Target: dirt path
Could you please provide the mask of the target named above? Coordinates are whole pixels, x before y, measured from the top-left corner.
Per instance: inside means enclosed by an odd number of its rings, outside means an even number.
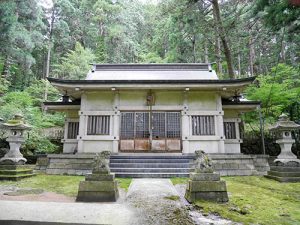
[[[51,192],[47,192],[40,189],[22,188],[18,188],[14,186],[0,186],[0,200],[19,201],[31,201],[52,202],[75,202],[75,197],[71,197],[63,195],[64,194],[59,194]]]

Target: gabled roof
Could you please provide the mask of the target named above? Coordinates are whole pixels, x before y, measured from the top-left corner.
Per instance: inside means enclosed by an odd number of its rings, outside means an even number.
[[[201,63],[195,63],[193,64],[94,64],[92,70],[87,74],[86,80],[119,81],[146,81],[185,80],[218,80],[216,73],[211,69],[211,65],[207,63],[205,64]]]
[[[251,77],[239,79],[235,79],[219,80],[214,70],[212,70],[210,64],[200,64],[195,64],[94,64],[92,69],[88,74],[86,80],[67,80],[52,78],[47,79],[63,94],[67,94],[73,99],[80,99],[81,97],[82,91],[119,90],[142,90],[149,89],[153,90],[157,89],[164,90],[185,90],[187,89],[191,91],[197,90],[206,91],[217,91],[221,93],[222,97],[229,98],[229,97],[241,92],[250,84],[255,80],[255,77]]]

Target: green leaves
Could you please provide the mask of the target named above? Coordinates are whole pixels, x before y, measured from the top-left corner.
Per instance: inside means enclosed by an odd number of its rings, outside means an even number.
[[[66,55],[66,56],[62,58],[62,62],[60,64],[56,64],[53,73],[57,77],[63,79],[84,79],[90,68],[90,63],[93,63],[95,57],[91,50],[89,49],[84,49],[81,45],[81,44],[77,42],[74,50],[70,50]]]
[[[265,76],[261,75],[257,78],[259,86],[253,85],[248,88],[246,92],[247,98],[251,100],[258,100],[262,102],[262,108],[264,113],[266,117],[270,117],[276,119],[283,112],[289,112],[293,104],[298,102],[299,105],[300,87],[299,83],[300,77],[299,72],[294,68],[290,66],[283,64],[279,64],[271,69],[271,73]]]

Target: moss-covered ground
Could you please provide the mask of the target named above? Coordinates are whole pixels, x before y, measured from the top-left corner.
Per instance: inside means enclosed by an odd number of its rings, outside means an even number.
[[[34,188],[43,189],[44,191],[53,192],[60,194],[63,194],[69,196],[74,197],[77,195],[79,183],[80,181],[84,180],[84,176],[75,176],[55,175],[51,175],[39,174],[39,175],[29,178],[27,178],[17,182],[13,181],[0,181],[0,185],[4,185],[15,186],[21,188]],[[124,190],[128,190],[129,184],[130,186],[131,179],[125,178],[117,178],[120,187],[126,189]]]
[[[264,224],[268,225],[272,224],[291,225],[300,224],[300,183],[280,183],[263,177],[251,176],[247,176],[243,177],[223,177],[222,179],[226,180],[230,202],[223,204],[219,204],[202,201],[196,202],[196,205],[203,209],[207,213],[214,213],[220,215],[221,217],[246,224]],[[172,180],[173,184],[184,183],[188,182],[186,178],[173,178]]]

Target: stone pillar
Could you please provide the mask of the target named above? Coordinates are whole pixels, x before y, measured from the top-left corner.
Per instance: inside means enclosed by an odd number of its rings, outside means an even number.
[[[77,138],[78,140],[78,153],[83,153],[84,151],[83,140],[84,135],[85,137],[86,129],[86,115],[84,115],[83,111],[79,111],[79,130]]]

